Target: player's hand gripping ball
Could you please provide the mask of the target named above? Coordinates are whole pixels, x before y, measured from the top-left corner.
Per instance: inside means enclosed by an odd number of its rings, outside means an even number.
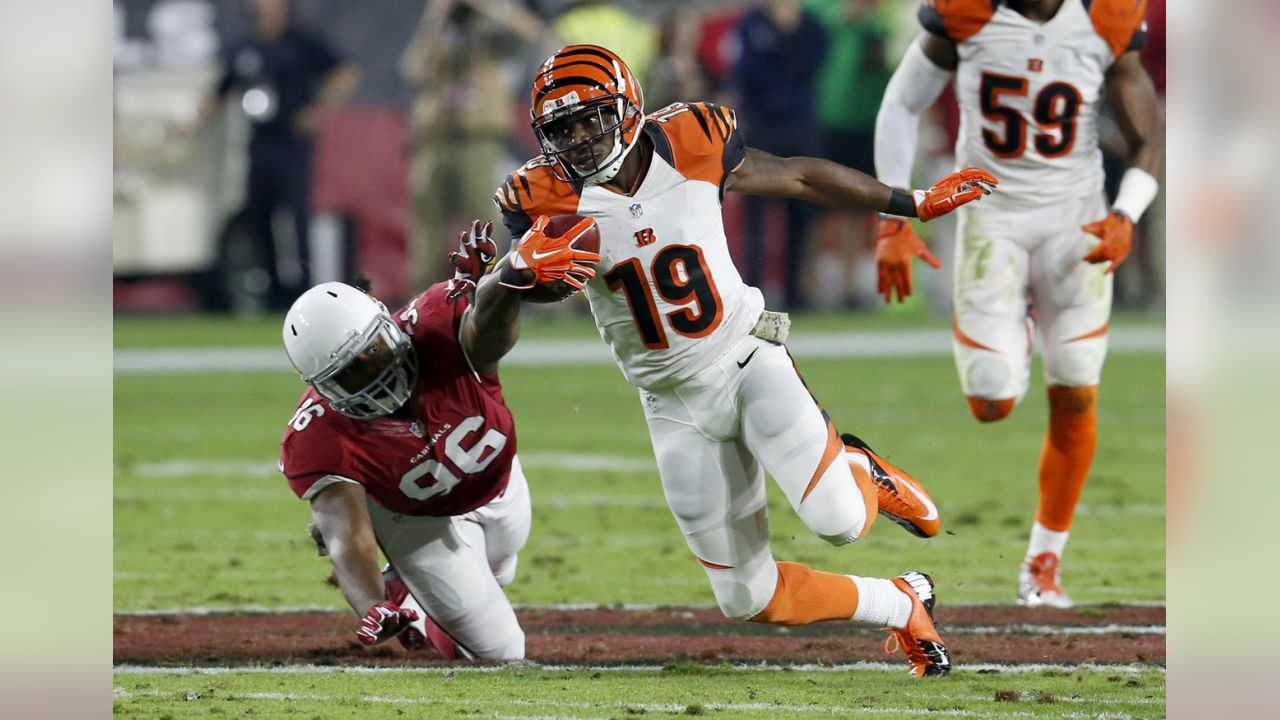
[[[508,256],[500,281],[503,285],[524,291],[522,299],[529,302],[544,303],[563,301],[580,291],[596,273],[595,266],[599,261],[600,234],[594,220],[577,215],[558,215],[553,217],[541,216],[518,242]]]

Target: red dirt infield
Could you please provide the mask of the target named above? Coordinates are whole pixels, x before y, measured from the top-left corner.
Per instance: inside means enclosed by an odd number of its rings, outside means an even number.
[[[527,660],[552,664],[662,663],[681,658],[700,661],[844,663],[871,660],[897,661],[883,652],[884,632],[845,623],[826,623],[791,628],[731,621],[712,609],[665,608],[650,610],[595,608],[582,610],[526,609],[517,612],[527,637]],[[114,663],[222,665],[274,663],[293,664],[427,665],[444,663],[433,649],[410,653],[394,643],[366,649],[353,638],[357,619],[347,612],[285,614],[119,615],[114,617]],[[938,621],[958,667],[966,663],[1143,663],[1164,665],[1166,654],[1164,607],[1094,606],[1073,610],[957,606],[939,609]]]

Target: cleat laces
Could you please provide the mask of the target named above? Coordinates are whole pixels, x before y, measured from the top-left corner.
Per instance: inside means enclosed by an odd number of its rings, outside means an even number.
[[[905,653],[911,668],[926,667],[932,663],[930,659],[919,642],[913,638],[904,638],[906,631],[893,628],[883,628],[890,632],[884,642],[884,651],[889,655],[895,655],[900,649]]]

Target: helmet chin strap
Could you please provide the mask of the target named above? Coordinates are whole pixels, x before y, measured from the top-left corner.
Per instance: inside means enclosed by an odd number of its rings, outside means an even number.
[[[618,156],[602,169],[581,180],[586,185],[597,185],[605,183],[613,179],[620,170],[624,161],[641,136],[641,130],[645,121],[644,117],[640,116],[630,143],[623,147],[621,143],[622,133],[621,127],[614,132],[615,150]]]

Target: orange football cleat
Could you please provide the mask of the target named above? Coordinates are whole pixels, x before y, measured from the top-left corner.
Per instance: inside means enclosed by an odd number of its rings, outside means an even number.
[[[876,488],[879,513],[918,537],[929,538],[936,535],[940,528],[939,513],[929,494],[919,482],[903,471],[890,464],[872,450],[864,441],[849,433],[845,433],[840,436],[846,448],[846,455],[857,454],[865,456],[870,470],[871,479]],[[861,468],[853,467],[855,474]],[[850,463],[858,463],[851,458]]]
[[[1060,586],[1060,557],[1052,552],[1043,552],[1031,558],[1024,559],[1020,569],[1019,582],[1018,603],[1023,606],[1038,607],[1071,608],[1075,604]]]
[[[895,654],[901,648],[909,659],[909,672],[917,677],[946,675],[951,671],[952,665],[950,652],[942,642],[933,619],[933,609],[935,604],[934,583],[929,575],[918,572],[906,572],[891,581],[912,600],[912,612],[906,625],[903,629],[887,628],[892,633],[885,641],[885,652]]]

